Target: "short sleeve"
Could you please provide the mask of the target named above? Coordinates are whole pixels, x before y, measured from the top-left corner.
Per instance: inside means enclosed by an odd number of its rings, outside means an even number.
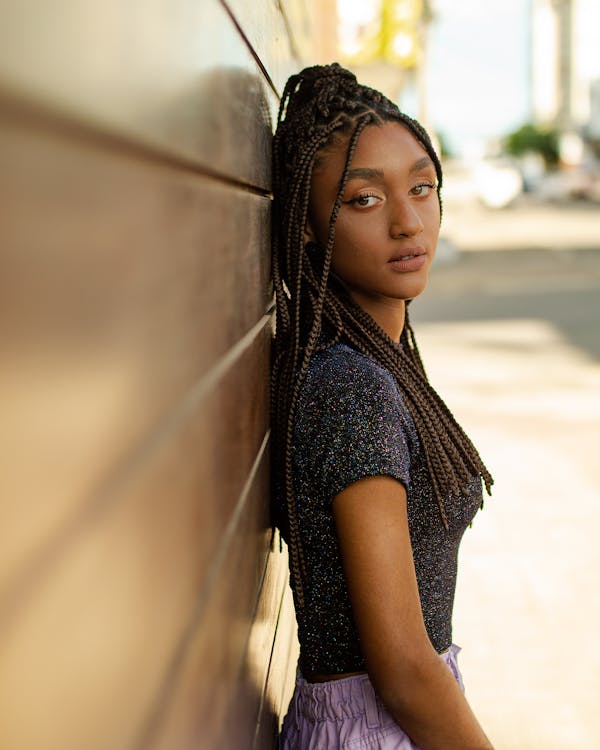
[[[344,345],[337,345],[316,356],[312,362],[301,390],[296,413],[293,454],[295,470],[301,474],[305,482],[317,487],[318,491],[330,500],[352,483],[367,476],[388,475],[397,479],[408,488],[409,482],[411,431],[414,427],[394,378],[389,372],[367,357]]]

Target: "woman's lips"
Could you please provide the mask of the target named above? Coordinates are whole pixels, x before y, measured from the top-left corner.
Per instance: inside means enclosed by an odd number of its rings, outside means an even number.
[[[403,272],[408,272],[420,270],[425,265],[426,259],[426,253],[421,247],[404,251],[397,257],[389,261],[388,263],[394,271]]]

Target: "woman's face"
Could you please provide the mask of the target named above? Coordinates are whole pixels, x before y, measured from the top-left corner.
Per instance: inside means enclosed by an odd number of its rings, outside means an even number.
[[[401,304],[419,295],[426,285],[439,234],[440,208],[436,189],[437,177],[433,161],[412,134],[398,122],[386,122],[380,126],[368,126],[360,135],[351,165],[340,211],[335,227],[335,240],[332,263],[333,270],[348,286],[356,302],[377,318],[377,307]],[[327,150],[313,173],[309,207],[310,226],[306,230],[322,247],[326,244],[330,214],[336,197],[347,153],[347,142]]]

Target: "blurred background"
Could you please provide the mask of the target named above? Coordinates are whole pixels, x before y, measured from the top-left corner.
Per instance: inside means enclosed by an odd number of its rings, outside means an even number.
[[[423,122],[435,138],[444,162],[444,212],[439,247],[429,289],[410,308],[429,376],[479,448],[496,479],[493,495],[464,537],[454,626],[469,698],[498,750],[600,748],[599,554],[600,488],[600,6],[596,0],[143,0],[85,0],[0,2],[0,747],[4,750],[271,750],[292,690],[297,650],[284,546],[269,523],[269,345],[273,314],[270,277],[271,134],[286,77],[308,64],[339,60]]]

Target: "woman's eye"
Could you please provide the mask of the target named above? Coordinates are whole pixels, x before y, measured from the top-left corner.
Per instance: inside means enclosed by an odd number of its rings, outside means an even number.
[[[379,199],[377,196],[370,194],[364,194],[357,197],[349,201],[350,204],[365,208],[374,206]]]
[[[431,191],[435,189],[435,185],[431,183],[422,183],[415,186],[411,189],[410,193],[419,197],[425,197],[429,195]]]

